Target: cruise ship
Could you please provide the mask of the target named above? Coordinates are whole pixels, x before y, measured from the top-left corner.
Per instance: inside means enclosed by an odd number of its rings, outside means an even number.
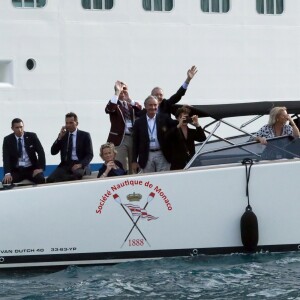
[[[104,111],[105,106],[114,92],[113,88],[116,80],[125,81],[128,85],[131,98],[142,103],[155,85],[162,87],[167,99],[180,87],[186,77],[186,72],[190,66],[196,65],[199,71],[191,83],[185,96],[181,102],[190,105],[236,103],[256,101],[269,101],[296,100],[300,98],[299,78],[299,43],[300,3],[296,0],[111,0],[2,0],[0,4],[1,35],[0,60],[0,100],[1,106],[0,139],[11,132],[11,120],[16,117],[23,119],[26,130],[36,132],[42,143],[46,153],[48,171],[59,163],[59,156],[50,156],[50,148],[64,122],[65,114],[72,111],[78,114],[80,128],[91,133],[95,155],[92,164],[95,170],[101,161],[98,155],[100,145],[106,141],[109,129],[109,118]],[[257,130],[250,125],[249,131]]]

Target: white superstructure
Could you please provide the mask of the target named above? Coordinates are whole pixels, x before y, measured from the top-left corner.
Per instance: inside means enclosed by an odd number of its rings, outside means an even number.
[[[228,13],[203,12],[201,6],[202,0],[174,0],[171,11],[145,11],[142,0],[114,0],[112,9],[105,10],[95,9],[84,9],[80,0],[47,0],[42,8],[21,7],[30,1],[0,0],[0,102],[1,106],[0,137],[1,144],[4,136],[10,133],[10,122],[15,117],[23,118],[26,129],[37,133],[45,149],[48,165],[58,164],[59,156],[50,156],[50,148],[64,122],[64,115],[71,110],[79,115],[79,128],[91,132],[95,155],[92,163],[99,163],[98,148],[106,140],[109,129],[109,118],[104,112],[104,107],[113,93],[114,82],[118,79],[126,81],[129,85],[131,97],[142,102],[154,86],[160,86],[164,89],[166,97],[171,96],[179,87],[185,79],[187,69],[194,64],[200,70],[191,83],[187,93],[182,102],[190,104],[202,104],[271,100],[295,100],[300,98],[299,72],[300,59],[300,2],[296,0],[282,0],[283,12],[278,14],[257,13],[257,0],[230,0]],[[34,59],[35,67],[29,71],[26,66],[27,59]],[[42,1],[31,0],[35,6]]]

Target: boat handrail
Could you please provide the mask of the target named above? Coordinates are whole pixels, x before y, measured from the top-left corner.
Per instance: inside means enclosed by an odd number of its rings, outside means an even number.
[[[240,129],[245,127],[250,124],[264,116],[265,115],[258,115],[254,117],[246,122],[242,124],[241,123]]]
[[[221,121],[222,120],[218,121],[215,127],[212,132],[211,132],[207,138],[203,143],[200,148],[199,148],[195,154],[185,167],[184,169],[188,169],[189,167],[193,162],[204,147],[210,139],[216,130],[217,130],[221,123]]]
[[[193,157],[191,161],[187,164],[186,169],[192,166],[204,165],[208,162],[212,162],[212,164],[227,163],[235,161],[239,161],[247,157],[246,154],[242,154],[241,152],[232,151],[230,150],[238,149],[247,152],[251,158],[258,161],[262,159],[274,160],[282,158],[300,158],[299,154],[300,152],[300,139],[295,139],[291,136],[282,136],[268,139],[268,143],[267,146],[261,144],[256,141],[249,141],[238,144],[222,147],[221,148],[208,150],[201,153],[197,152]],[[245,147],[252,147],[252,145],[257,147],[258,152],[255,152]],[[283,148],[281,145],[276,145],[278,140],[283,140],[285,143]],[[195,164],[195,160],[198,160],[198,164],[199,165]],[[227,151],[223,154],[222,151]]]

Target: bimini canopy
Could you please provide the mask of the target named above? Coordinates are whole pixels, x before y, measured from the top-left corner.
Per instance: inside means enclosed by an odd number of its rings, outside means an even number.
[[[217,120],[225,118],[242,116],[259,115],[268,115],[270,111],[273,107],[280,106],[286,107],[289,114],[296,114],[300,113],[300,101],[266,101],[264,102],[255,102],[243,103],[225,104],[203,105],[199,105],[187,106],[192,110],[191,114],[196,114],[200,117],[211,117]],[[182,107],[182,105],[174,105],[172,113],[175,115],[178,108]]]

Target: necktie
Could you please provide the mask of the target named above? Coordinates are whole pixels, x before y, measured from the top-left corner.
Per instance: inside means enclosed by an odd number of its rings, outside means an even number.
[[[130,113],[125,101],[123,103],[123,110],[124,118],[128,120],[131,120]]]
[[[18,157],[21,158],[22,156],[22,151],[23,153],[22,149],[22,145],[21,138],[18,138]]]
[[[69,134],[69,137],[67,151],[67,160],[71,161],[72,160],[72,156],[73,142],[73,134],[71,134],[73,133]]]

